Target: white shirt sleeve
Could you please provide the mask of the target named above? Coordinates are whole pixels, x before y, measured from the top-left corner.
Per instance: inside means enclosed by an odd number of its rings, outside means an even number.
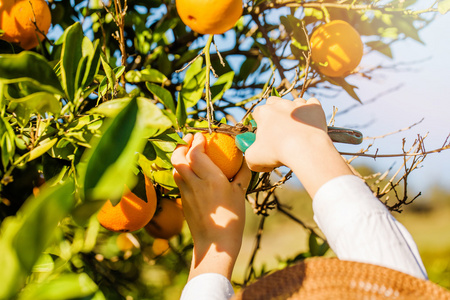
[[[313,201],[314,218],[319,227],[325,235],[330,246],[340,259],[374,264],[397,270],[427,280],[427,275],[414,240],[405,227],[394,218],[383,204],[374,196],[372,192],[360,178],[352,175],[347,175],[332,179],[321,187],[316,194]]]
[[[191,279],[185,286],[182,293],[180,300],[228,300],[234,295],[234,291],[232,286],[229,280],[224,276],[219,274],[213,273],[206,273],[197,276]]]

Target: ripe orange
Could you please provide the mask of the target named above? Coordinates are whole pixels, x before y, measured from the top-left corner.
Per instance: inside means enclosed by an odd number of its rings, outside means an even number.
[[[0,0],[0,28],[6,32],[0,38],[12,43],[18,43],[24,49],[28,50],[37,46],[38,44],[38,36],[40,41],[45,37],[37,31],[33,21],[35,20],[36,24],[40,31],[47,33],[51,24],[51,13],[47,3],[43,0]]]
[[[182,209],[181,203],[174,200],[163,198],[160,202],[158,211],[148,224],[145,226],[145,230],[153,237],[167,240],[181,233],[184,222],[184,215]]]
[[[327,76],[334,77],[339,77],[346,76],[358,66],[363,56],[363,44],[359,34],[351,25],[344,21],[340,20],[335,20],[320,26],[312,33],[310,40],[311,48],[311,59],[315,62],[319,72]]]
[[[194,31],[203,34],[221,34],[227,31],[233,27],[242,15],[243,9],[243,5],[242,0],[176,0],[176,7],[181,20]]]
[[[154,256],[158,256],[163,255],[169,252],[170,248],[168,241],[169,240],[156,238],[153,242],[152,247],[152,249]]]
[[[145,185],[147,202],[137,196],[126,187],[123,195],[119,203],[115,206],[113,206],[110,200],[107,200],[99,212],[97,217],[101,225],[110,231],[121,232],[129,232],[138,230],[142,228],[151,220],[155,213],[157,204],[157,199],[156,192],[150,179],[145,176]]]
[[[124,252],[132,250],[140,247],[140,245],[137,239],[130,233],[120,233],[116,238],[116,244],[119,250],[123,251]]]
[[[233,178],[239,170],[242,164],[243,160],[243,155],[241,151],[236,147],[234,138],[226,134],[222,133],[213,132],[212,134],[207,133],[203,133],[206,139],[205,152],[211,159],[222,171],[228,179]]]

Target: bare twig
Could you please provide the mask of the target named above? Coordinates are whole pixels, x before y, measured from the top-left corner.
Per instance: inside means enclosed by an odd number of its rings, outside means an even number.
[[[372,137],[364,137],[364,140],[369,140],[380,139],[388,136],[391,135],[405,131],[409,130],[415,126],[421,123],[424,119],[423,117],[421,120],[407,127],[400,129],[396,131],[385,134],[380,136]]]
[[[213,43],[215,47],[217,55],[218,55],[221,65],[224,67],[226,66],[223,58],[219,51],[217,46],[213,38]]]
[[[269,96],[271,92],[273,85],[275,81],[275,77],[274,79],[273,77],[271,82],[262,95],[256,102],[252,104],[252,105],[247,111],[245,115],[243,116],[242,121],[245,120],[254,108],[265,99],[267,99]]]
[[[195,58],[188,62],[185,66],[180,69],[175,71],[177,73],[179,73],[183,71],[189,67],[191,65],[200,57],[204,54],[204,49],[202,49],[202,50]]]
[[[102,1],[103,8],[105,9],[107,13],[111,14],[116,25],[118,26],[119,30],[115,32],[112,36],[118,41],[121,54],[121,65],[126,67],[127,63],[127,53],[126,49],[125,30],[125,16],[128,9],[127,0],[124,0],[124,6],[122,7],[121,0],[114,0],[115,14],[112,13]],[[125,76],[124,72],[121,77],[121,81],[123,86],[126,84]]]
[[[35,30],[44,37],[44,40],[48,41],[53,47],[54,45],[54,43],[50,40],[48,38],[45,32],[44,32],[39,28],[37,24],[36,17],[32,2],[29,0],[29,4],[30,4],[33,15],[33,19],[30,19],[30,20],[33,24],[35,26]],[[39,37],[38,40],[40,40]]]
[[[256,256],[256,255],[260,248],[261,240],[262,235],[266,218],[265,216],[261,216],[261,217],[257,232],[255,242],[250,260],[249,261],[246,271],[245,281],[244,282],[244,286],[248,283],[255,274],[254,263]]]

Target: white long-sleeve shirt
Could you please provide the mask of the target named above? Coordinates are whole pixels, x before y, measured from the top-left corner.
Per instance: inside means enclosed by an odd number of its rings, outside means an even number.
[[[397,221],[360,178],[352,175],[345,175],[331,180],[323,185],[316,194],[313,201],[314,219],[326,237],[331,248],[339,259],[374,264],[400,271],[422,279],[427,279],[427,275],[414,240],[404,226]],[[228,300],[234,295],[233,287],[227,278],[219,274],[207,273],[195,277],[187,283],[182,293],[181,300]]]

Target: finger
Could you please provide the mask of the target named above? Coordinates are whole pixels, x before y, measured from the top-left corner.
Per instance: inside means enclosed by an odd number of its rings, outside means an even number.
[[[188,134],[182,139],[187,143],[184,145],[182,144],[178,145],[172,154],[171,161],[174,166],[181,164],[187,164],[187,161],[186,156],[191,145],[192,144],[193,136],[192,134]]]
[[[249,169],[247,164],[244,159],[240,169],[233,179],[233,184],[243,189],[244,193],[246,191],[252,176],[250,169]]]
[[[221,170],[217,167],[205,152],[205,145],[206,141],[204,136],[200,133],[196,133],[193,140],[192,145],[187,155],[188,160],[191,167],[194,173],[200,178],[204,179],[211,178],[211,176],[221,175],[225,176]]]
[[[187,158],[187,154],[191,145],[193,140],[193,136],[192,134],[188,134],[182,139],[188,144],[184,145],[178,145],[177,147],[172,154],[171,160],[172,164],[176,170],[177,173],[182,177],[186,179],[191,177],[196,174],[194,174],[191,169]]]
[[[308,102],[304,99],[302,98],[296,98],[293,102],[298,105],[304,104]]]
[[[284,99],[282,99],[282,98],[274,96],[269,97],[266,101],[266,104],[269,105],[275,104],[277,102]]]
[[[176,184],[180,190],[180,191],[184,191],[188,187],[182,176],[180,175],[176,169],[174,169],[173,172],[173,177]]]
[[[245,160],[247,164],[250,169],[251,170],[255,172],[268,172],[272,171],[275,166],[269,165],[268,166],[268,162],[266,154],[262,151],[260,150],[262,149],[258,142],[258,140],[257,140],[246,150],[245,155]]]
[[[315,98],[309,98],[311,99],[308,99],[306,103],[309,104],[317,104],[321,106],[321,102],[317,99]]]

